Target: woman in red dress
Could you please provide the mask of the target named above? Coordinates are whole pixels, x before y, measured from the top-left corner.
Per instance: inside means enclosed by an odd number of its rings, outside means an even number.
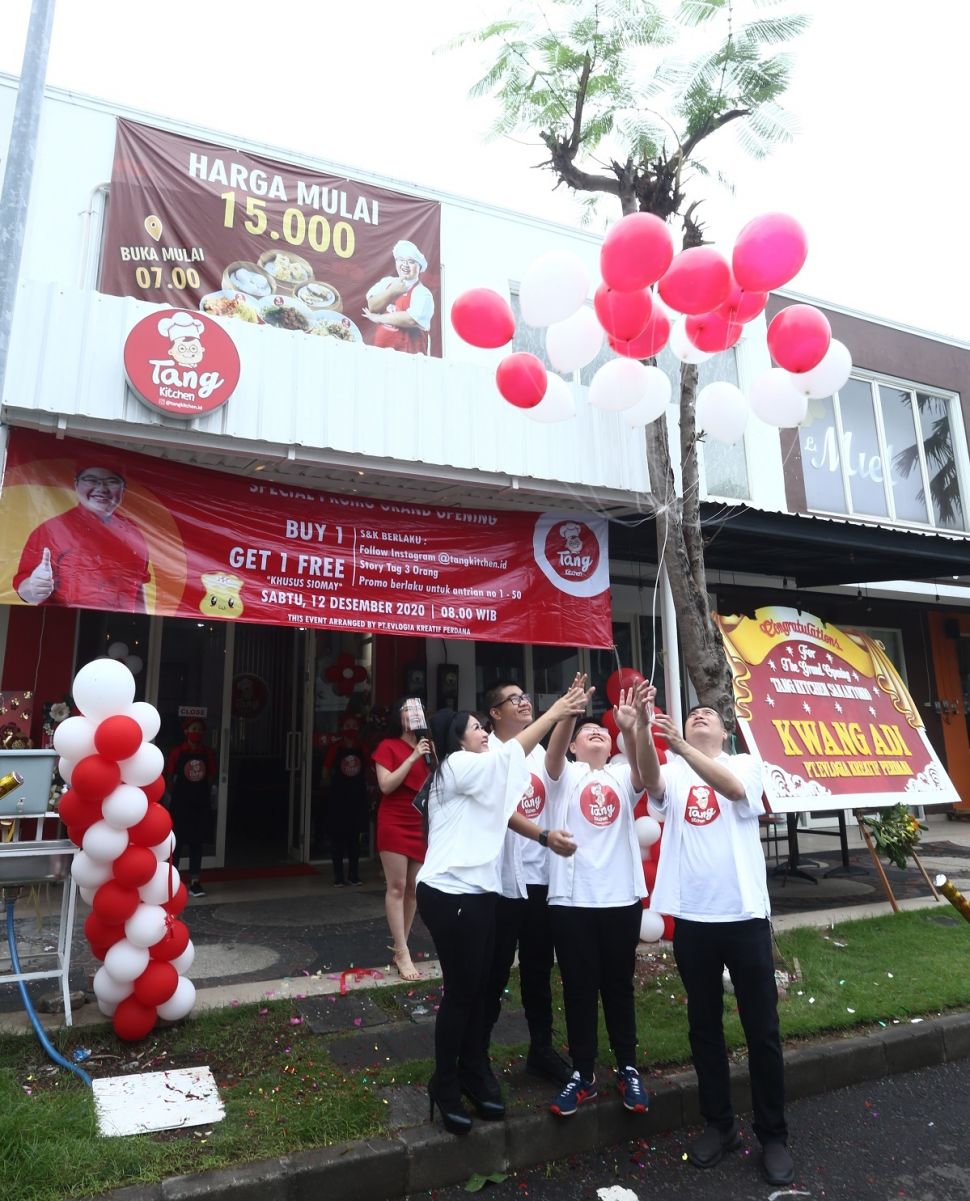
[[[413,799],[430,772],[424,757],[432,753],[429,738],[418,738],[414,732],[403,728],[404,710],[402,701],[392,709],[389,720],[389,737],[380,742],[372,755],[381,797],[376,819],[376,847],[380,856],[386,881],[385,912],[393,943],[391,948],[398,973],[405,980],[420,980],[420,974],[413,964],[407,944],[416,909],[415,876],[425,857],[426,843],[422,817],[413,806]]]

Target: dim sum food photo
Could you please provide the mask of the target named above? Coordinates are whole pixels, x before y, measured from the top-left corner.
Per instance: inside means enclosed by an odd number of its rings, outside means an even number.
[[[276,290],[291,294],[299,286],[314,280],[314,272],[309,262],[290,250],[284,251],[270,250],[260,255],[257,265],[275,281]]]
[[[348,342],[363,342],[362,336],[357,326],[348,318],[339,314],[326,312],[315,315],[314,323],[309,332],[315,335],[328,338],[332,340]]]
[[[199,307],[202,312],[215,317],[236,318],[256,325],[260,320],[253,296],[237,291],[223,290],[208,294],[202,298]]]
[[[343,307],[340,293],[331,285],[322,281],[315,281],[303,285],[297,288],[295,295],[300,300],[312,311],[327,310],[337,312],[342,312]]]
[[[299,301],[294,298],[277,294],[260,302],[258,309],[259,315],[264,323],[279,329],[301,332],[309,332],[313,323],[313,319],[308,309]]]
[[[274,279],[256,263],[249,261],[234,261],[225,268],[222,279],[222,289],[229,292],[238,291],[256,300],[260,300],[273,294],[277,288]]]

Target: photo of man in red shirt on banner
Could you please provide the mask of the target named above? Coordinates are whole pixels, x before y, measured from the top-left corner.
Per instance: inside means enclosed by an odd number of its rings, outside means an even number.
[[[80,467],[75,478],[76,507],[37,526],[25,542],[13,584],[22,601],[33,606],[49,602],[61,605],[132,612],[147,612],[145,586],[150,580],[148,545],[138,526],[118,510],[124,498],[125,480],[119,472],[104,466]]]

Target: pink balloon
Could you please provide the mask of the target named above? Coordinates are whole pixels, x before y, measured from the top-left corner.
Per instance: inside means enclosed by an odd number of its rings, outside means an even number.
[[[768,296],[767,292],[745,292],[732,276],[731,287],[726,301],[714,311],[729,321],[745,323],[751,320],[762,312],[766,306]]]
[[[806,372],[817,366],[825,356],[831,341],[831,327],[823,313],[811,305],[796,304],[787,307],[779,312],[768,325],[767,336],[768,347],[774,361],[786,370],[796,374]]]
[[[610,346],[616,353],[628,358],[641,359],[653,357],[666,345],[670,335],[671,325],[668,316],[659,306],[654,306],[652,314],[645,328],[633,339],[626,341],[609,337],[608,341]]]
[[[498,293],[486,288],[474,288],[460,295],[452,305],[451,320],[456,333],[468,344],[485,349],[493,349],[507,344],[514,336],[515,322],[513,313],[507,302]]]
[[[611,289],[605,284],[600,284],[594,296],[594,308],[600,324],[608,335],[624,340],[631,340],[641,333],[650,319],[653,307],[652,297],[648,291],[642,289],[634,292],[622,292]]]
[[[531,408],[539,404],[545,394],[547,383],[547,374],[544,366],[536,356],[526,352],[516,352],[505,357],[499,364],[496,371],[496,382],[499,392],[510,404],[523,409]]]
[[[609,230],[601,248],[600,264],[603,280],[609,288],[622,292],[632,292],[651,286],[664,274],[670,265],[674,254],[672,237],[669,228],[659,217],[648,213],[634,213],[624,217]]]
[[[741,230],[733,250],[733,268],[735,280],[746,291],[767,292],[780,287],[791,280],[803,266],[807,256],[807,238],[803,227],[792,217],[782,213],[768,213],[754,219]]]
[[[681,313],[695,315],[711,312],[727,299],[731,284],[731,271],[726,259],[712,247],[701,246],[687,249],[677,255],[665,275],[660,279],[658,290],[663,300],[672,308]]]
[[[710,353],[718,353],[733,347],[739,340],[744,329],[740,323],[727,320],[717,311],[710,313],[686,317],[685,325],[686,335],[690,342],[700,350]]]

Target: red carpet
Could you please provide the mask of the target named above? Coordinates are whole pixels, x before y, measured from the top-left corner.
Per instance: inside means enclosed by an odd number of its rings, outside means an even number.
[[[204,870],[201,877],[203,882],[230,881],[261,878],[277,878],[307,876],[315,876],[319,874],[316,868],[309,864],[283,864],[274,866],[226,868]]]

